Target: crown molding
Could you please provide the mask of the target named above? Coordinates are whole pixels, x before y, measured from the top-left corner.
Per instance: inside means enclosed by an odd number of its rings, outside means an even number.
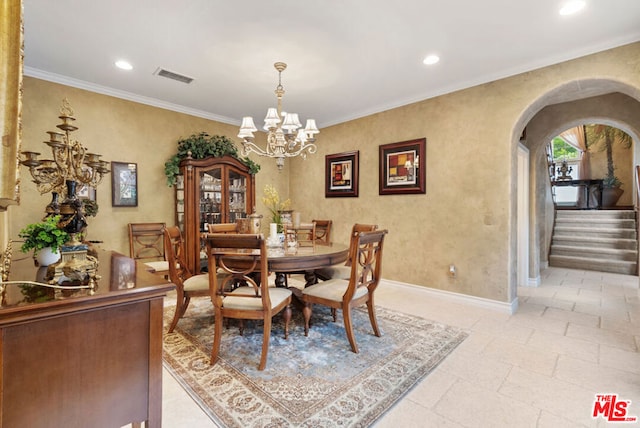
[[[206,111],[195,109],[149,97],[139,95],[125,91],[119,90],[85,81],[25,66],[24,69],[24,75],[64,85],[126,100],[159,108],[189,115],[233,125],[241,125],[238,121],[227,117],[214,114]]]

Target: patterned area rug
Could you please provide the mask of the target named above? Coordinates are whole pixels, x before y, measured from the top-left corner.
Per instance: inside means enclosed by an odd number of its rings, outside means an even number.
[[[209,365],[213,336],[213,309],[209,298],[192,299],[185,317],[180,320],[175,331],[164,336],[164,365],[217,425],[224,427],[335,427],[367,427],[375,421],[445,358],[467,335],[459,329],[377,307],[377,318],[383,334],[379,339],[373,335],[366,310],[356,310],[353,317],[359,354],[351,353],[340,312],[335,324],[328,309],[315,304],[309,336],[304,337],[304,321],[300,310],[294,307],[289,339],[285,341],[282,316],[274,317],[267,367],[263,372],[258,371],[262,339],[262,322],[245,321],[244,335],[240,336],[236,320],[224,329],[219,362],[213,366]],[[173,315],[175,306],[165,307],[165,330]]]

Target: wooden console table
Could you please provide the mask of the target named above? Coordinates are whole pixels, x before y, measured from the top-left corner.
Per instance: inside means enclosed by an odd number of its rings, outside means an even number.
[[[0,309],[0,427],[117,427],[145,422],[147,427],[160,427],[162,414],[162,330],[163,296],[175,287],[160,276],[148,272],[134,260],[114,252],[100,251],[98,255],[100,279],[94,293],[87,290],[59,291],[45,287],[6,284]],[[12,262],[10,280],[34,280],[45,273],[41,269],[36,269],[30,257]]]
[[[582,189],[583,195],[584,206],[577,208],[584,209],[601,209],[602,207],[603,179],[585,179],[583,180],[558,180],[551,183],[554,186],[562,187],[567,186],[578,187]],[[591,195],[593,191],[595,194],[595,204],[591,204]]]

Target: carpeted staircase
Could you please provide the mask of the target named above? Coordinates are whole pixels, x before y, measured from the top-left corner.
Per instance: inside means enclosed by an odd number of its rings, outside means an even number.
[[[637,275],[638,245],[636,220],[634,211],[628,210],[557,210],[549,259],[550,266],[587,270],[619,273],[633,275]]]

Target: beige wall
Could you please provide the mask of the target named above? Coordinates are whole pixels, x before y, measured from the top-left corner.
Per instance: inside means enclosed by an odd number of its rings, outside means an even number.
[[[517,140],[527,122],[548,103],[544,96],[563,86],[584,79],[600,78],[622,83],[636,91],[633,95],[640,100],[640,43],[627,46],[439,97],[323,129],[318,139],[319,151],[307,159],[288,160],[284,172],[278,173],[272,160],[256,159],[263,167],[257,178],[257,201],[266,182],[274,182],[302,214],[302,219],[329,218],[334,220],[336,241],[347,242],[351,225],[356,222],[375,223],[390,230],[385,249],[383,276],[388,279],[510,303],[515,297],[515,202],[516,198],[515,165]],[[112,208],[109,181],[98,188],[99,215],[90,219],[89,238],[105,240],[105,247],[127,251],[126,223],[136,221],[173,221],[173,191],[164,185],[163,163],[173,153],[178,138],[201,130],[235,137],[236,127],[205,120],[33,79],[25,79],[24,150],[39,148],[46,132],[57,124],[57,113],[61,99],[67,96],[75,109],[79,127],[77,138],[87,146],[103,154],[105,159],[135,162],[139,165],[140,200],[138,208]],[[427,194],[423,195],[378,195],[378,145],[426,137]],[[324,198],[324,155],[352,150],[360,150],[360,198]],[[21,225],[39,219],[49,197],[36,195],[23,167],[23,201],[20,207],[10,208],[10,234],[14,238]],[[454,280],[446,276],[450,264],[455,264],[459,273]],[[267,214],[258,202],[259,212]]]

